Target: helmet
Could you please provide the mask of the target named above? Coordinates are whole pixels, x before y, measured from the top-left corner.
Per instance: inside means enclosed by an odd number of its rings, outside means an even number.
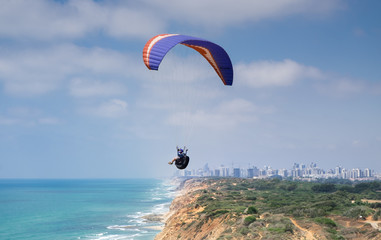
[[[183,151],[183,149],[179,149],[179,152],[182,153]]]

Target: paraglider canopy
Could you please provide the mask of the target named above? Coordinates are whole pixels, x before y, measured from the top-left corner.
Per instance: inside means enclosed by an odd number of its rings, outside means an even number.
[[[190,36],[183,35],[177,34],[162,34],[154,37],[149,40],[146,44],[143,50],[143,58],[144,62],[148,69],[153,70],[158,70],[160,64],[167,52],[171,49],[178,44],[182,44],[195,50],[201,54],[210,64],[213,67],[220,78],[225,85],[232,85],[233,81],[233,69],[231,61],[228,55],[224,49],[220,46],[212,42],[203,39]]]

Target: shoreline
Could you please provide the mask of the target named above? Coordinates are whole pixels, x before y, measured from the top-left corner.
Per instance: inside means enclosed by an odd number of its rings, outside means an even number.
[[[162,221],[164,224],[162,230],[155,236],[154,240],[161,240],[176,239],[172,237],[176,235],[174,226],[178,226],[179,215],[185,215],[188,210],[185,206],[189,205],[191,203],[195,200],[194,196],[192,194],[196,191],[201,190],[206,188],[207,186],[204,181],[206,179],[200,178],[187,178],[185,179],[181,179],[180,185],[178,187],[176,191],[176,196],[172,201],[168,212],[161,217]]]
[[[185,182],[193,178],[174,178],[169,181],[171,181],[171,185],[175,186],[174,192],[174,196],[172,200],[169,204],[169,206],[168,210],[162,213],[153,213],[142,216],[141,219],[147,223],[160,224],[160,225],[147,226],[143,227],[144,229],[160,231],[157,235],[164,230],[167,220],[176,212],[171,209],[173,203],[175,199],[183,195],[184,195],[184,190]]]

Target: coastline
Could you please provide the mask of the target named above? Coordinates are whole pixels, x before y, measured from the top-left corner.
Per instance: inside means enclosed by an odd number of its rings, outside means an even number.
[[[185,179],[181,179],[181,181],[176,192],[176,196],[173,200],[170,206],[169,211],[161,216],[161,220],[164,225],[163,225],[160,233],[155,236],[155,240],[177,239],[177,233],[179,229],[179,220],[181,215],[186,216],[190,209],[185,207],[194,202],[198,195],[194,196],[193,197],[193,193],[199,190],[207,189],[207,186],[202,178],[187,178]],[[197,211],[203,210],[201,208],[196,210]]]
[[[171,183],[169,184],[175,187],[174,192],[174,196],[167,211],[166,211],[162,213],[154,213],[142,216],[143,221],[150,223],[159,224],[161,225],[146,226],[142,228],[149,230],[162,231],[163,231],[165,227],[167,221],[175,212],[175,211],[172,207],[174,201],[178,198],[183,196],[187,191],[185,188],[186,181],[190,180],[192,178],[175,178],[171,179]]]
[[[159,216],[155,215],[148,216],[153,220],[160,220],[164,225],[160,228],[161,232],[155,236],[154,240],[197,239],[207,239],[211,240],[222,239],[240,239],[244,240],[255,239],[288,239],[292,240],[301,239],[311,240],[316,239],[380,239],[381,234],[379,228],[381,221],[376,221],[369,214],[369,220],[365,221],[354,217],[347,216],[348,212],[360,208],[355,203],[351,203],[350,196],[344,195],[346,202],[341,204],[347,209],[339,215],[328,211],[318,216],[302,215],[298,212],[300,204],[305,205],[309,213],[318,208],[323,200],[325,204],[331,203],[330,198],[343,198],[343,192],[325,193],[318,194],[309,189],[315,184],[311,183],[297,183],[285,181],[226,178],[211,179],[205,178],[190,178],[182,181],[176,192],[176,196],[172,201],[168,212]],[[293,212],[288,211],[288,205],[282,208],[272,205],[281,197],[287,199],[292,206]],[[306,188],[310,197],[307,201],[300,201],[300,196],[305,196]],[[287,191],[287,185],[296,187]]]

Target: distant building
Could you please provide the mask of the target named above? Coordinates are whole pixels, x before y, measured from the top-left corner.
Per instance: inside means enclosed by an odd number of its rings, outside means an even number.
[[[229,168],[225,167],[222,165],[221,166],[220,170],[221,172],[221,176],[224,177],[228,177],[229,175]]]
[[[278,171],[278,175],[279,175],[286,178],[287,176],[288,178],[288,173],[287,169],[281,169]]]
[[[209,167],[207,162],[204,166],[203,171],[205,172],[209,172]]]
[[[364,177],[368,177],[366,178],[372,177],[372,171],[370,169],[366,168],[364,171]]]
[[[335,169],[335,174],[336,176],[340,176],[342,172],[342,167],[341,166],[337,166]]]
[[[334,169],[328,169],[326,172],[323,168],[318,168],[316,163],[312,163],[308,165],[296,163],[294,163],[292,169],[289,170],[285,169],[273,169],[269,166],[264,166],[264,169],[259,169],[255,166],[247,168],[241,168],[227,167],[222,165],[218,168],[214,169],[205,164],[203,168],[193,169],[179,170],[175,172],[175,176],[190,176],[195,177],[200,176],[209,177],[207,176],[226,177],[249,178],[267,178],[278,175],[285,178],[290,177],[297,179],[310,181],[316,179],[323,179],[334,178],[354,180],[364,180],[381,179],[381,174],[375,173],[373,169],[366,168],[363,170],[358,168],[352,169],[347,169],[337,165]]]
[[[234,168],[233,171],[233,177],[239,178],[241,176],[241,172],[240,168]]]
[[[249,168],[248,170],[247,168],[247,177],[249,178],[253,178],[254,176],[254,169],[253,168]]]
[[[352,169],[351,174],[351,178],[356,179],[361,177],[361,170],[357,168],[358,169]]]

